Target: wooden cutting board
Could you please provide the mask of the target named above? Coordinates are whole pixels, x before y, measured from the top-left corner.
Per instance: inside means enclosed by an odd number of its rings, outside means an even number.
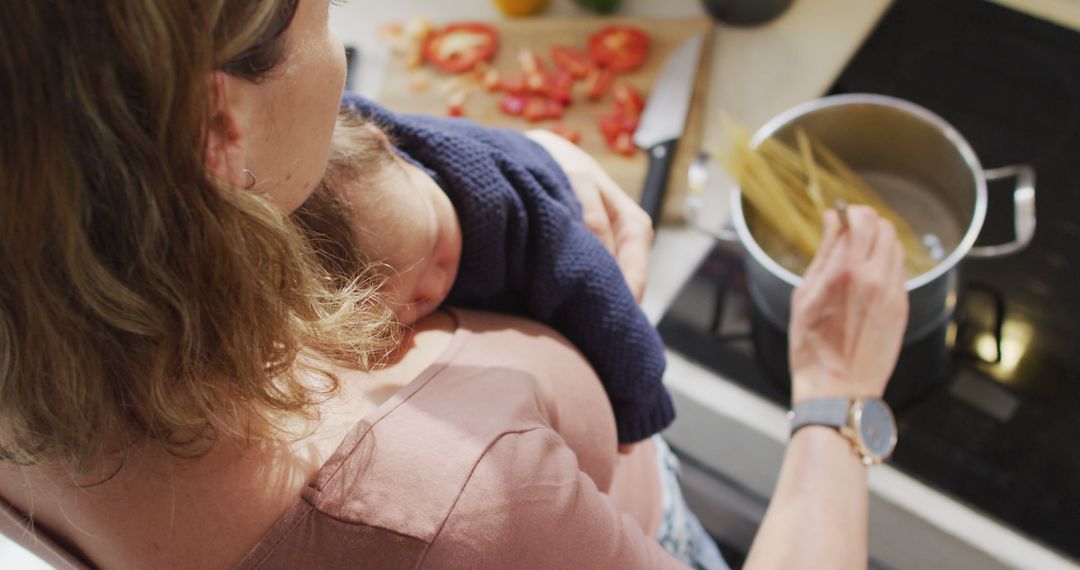
[[[661,218],[666,222],[682,222],[683,204],[687,190],[687,169],[701,148],[706,93],[713,26],[708,19],[534,19],[489,22],[500,32],[500,45],[492,66],[502,73],[520,74],[517,54],[524,48],[534,49],[551,66],[549,47],[557,43],[585,50],[588,36],[608,24],[629,24],[647,31],[651,39],[650,55],[644,65],[634,72],[621,75],[617,79],[634,85],[647,97],[655,80],[668,56],[693,34],[704,31],[706,36],[685,133],[678,146]],[[641,192],[647,168],[647,157],[643,151],[629,158],[619,155],[608,148],[597,126],[597,118],[612,111],[610,96],[601,102],[590,102],[583,96],[581,80],[575,86],[575,100],[561,120],[530,123],[522,118],[507,116],[497,108],[504,94],[486,92],[479,84],[444,73],[429,65],[413,70],[406,67],[403,55],[391,55],[378,101],[393,111],[445,115],[450,92],[465,88],[469,93],[464,106],[465,117],[484,124],[520,130],[546,127],[559,122],[582,133],[581,147],[593,155],[629,195],[637,199]],[[430,83],[424,91],[418,91],[411,85],[417,73]]]

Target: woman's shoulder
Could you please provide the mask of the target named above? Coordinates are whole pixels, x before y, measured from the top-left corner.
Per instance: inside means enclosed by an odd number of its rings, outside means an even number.
[[[603,491],[610,485],[617,447],[617,437],[612,409],[600,379],[580,351],[560,334],[542,323],[516,316],[478,311],[452,309],[469,339],[454,361],[461,366],[494,366],[503,371],[513,371],[526,375],[530,380],[547,422],[577,456],[581,469],[591,477]]]
[[[506,434],[553,430],[540,403],[532,376],[522,371],[495,366],[465,366],[451,361],[431,368],[384,405],[380,412],[366,418],[347,436],[303,492],[304,504],[315,508],[309,515],[365,528],[383,529],[427,544],[433,540],[486,453]]]
[[[557,331],[549,326],[535,320],[520,316],[509,314],[470,309],[452,308],[451,312],[458,321],[458,325],[471,336],[470,342],[486,346],[498,344],[504,344],[508,349],[519,348],[524,349],[524,354],[515,353],[499,360],[517,360],[522,357],[529,361],[538,356],[555,353],[570,359],[578,358],[588,368],[587,363],[576,347]]]
[[[451,424],[418,440],[380,432],[365,441],[330,484],[315,480],[296,509],[285,516],[240,566],[255,567],[335,566],[361,559],[375,567],[512,567],[526,563],[543,567],[615,567],[607,555],[616,547],[640,552],[652,543],[629,518],[625,517],[580,468],[577,457],[553,428],[542,425],[506,430],[479,439]]]
[[[613,476],[616,445],[613,417],[595,410],[607,402],[595,375],[573,347],[549,327],[520,317],[469,310],[450,309],[457,322],[454,341],[441,358],[363,422],[350,434],[303,492],[303,501],[266,538],[247,561],[269,558],[275,562],[311,560],[303,533],[325,534],[329,543],[348,542],[341,548],[363,550],[365,559],[408,565],[452,561],[466,562],[471,553],[490,557],[501,549],[474,551],[478,545],[531,544],[526,526],[556,521],[583,507],[575,502],[584,488],[606,491]],[[549,503],[553,484],[564,503]],[[503,528],[510,520],[523,522],[525,527]],[[480,540],[473,532],[486,532],[491,540]]]

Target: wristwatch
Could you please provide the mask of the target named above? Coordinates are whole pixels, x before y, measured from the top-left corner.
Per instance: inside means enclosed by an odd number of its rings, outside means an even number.
[[[810,425],[821,425],[835,428],[851,442],[854,450],[866,466],[880,464],[890,456],[897,442],[897,430],[893,415],[889,407],[883,400],[876,398],[818,398],[797,403],[788,414],[791,425],[791,435],[801,428]]]

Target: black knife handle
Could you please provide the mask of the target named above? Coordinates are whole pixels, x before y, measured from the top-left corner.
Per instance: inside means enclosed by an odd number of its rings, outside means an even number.
[[[676,148],[677,138],[654,146],[648,149],[649,163],[643,190],[641,195],[640,204],[645,211],[651,217],[654,229],[659,225],[661,209]]]

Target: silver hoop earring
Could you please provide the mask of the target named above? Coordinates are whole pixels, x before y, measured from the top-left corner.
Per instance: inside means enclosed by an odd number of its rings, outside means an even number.
[[[247,169],[243,169],[243,172],[249,177],[249,181],[244,188],[245,190],[250,189],[256,184],[256,176],[251,170]]]

